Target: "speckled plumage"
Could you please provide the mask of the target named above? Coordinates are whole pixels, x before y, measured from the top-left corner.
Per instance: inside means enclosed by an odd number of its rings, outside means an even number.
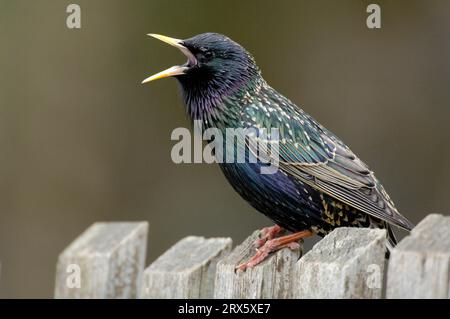
[[[177,77],[181,85],[188,112],[192,119],[202,120],[204,127],[215,127],[225,132],[225,128],[278,128],[280,135],[279,139],[280,165],[277,173],[270,175],[259,174],[262,163],[225,163],[220,165],[226,177],[235,190],[254,207],[282,227],[294,232],[309,229],[322,236],[337,227],[346,226],[387,228],[390,246],[396,243],[390,224],[409,230],[413,225],[404,217],[400,215],[383,187],[366,165],[338,138],[292,102],[268,85],[263,78],[251,55],[242,47],[225,36],[211,33],[207,33],[182,41],[184,45],[194,54],[197,60],[197,65],[193,66],[183,75]],[[249,145],[235,145],[234,147],[246,147]]]

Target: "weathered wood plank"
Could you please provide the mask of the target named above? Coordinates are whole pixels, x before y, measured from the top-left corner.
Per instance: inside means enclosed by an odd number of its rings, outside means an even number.
[[[66,248],[59,256],[57,266],[55,289],[55,298],[136,298],[140,284],[145,261],[148,226],[148,222],[106,222],[104,223],[96,223],[90,227]]]
[[[450,216],[445,216],[433,214],[428,216],[413,229],[409,236],[403,239],[393,251],[389,262],[387,286],[387,298],[450,298]]]
[[[386,231],[377,229],[351,228],[337,228],[314,246],[312,250],[300,259],[296,266],[294,274],[294,298],[381,298],[385,255]]]
[[[144,280],[141,291],[140,298],[156,298],[160,299],[175,298],[212,298],[214,289],[214,278],[216,270],[216,265],[218,261],[231,251],[232,241],[230,238],[216,238],[206,239],[202,237],[198,237],[190,236],[183,239],[176,244],[163,254],[144,271]]]
[[[246,239],[243,243],[234,249],[232,253],[219,262],[217,266],[215,289],[214,298],[244,298],[248,299],[257,298],[292,298],[292,270],[300,255],[300,250],[291,250],[287,248],[281,250],[273,254],[267,259],[253,268],[248,269],[244,272],[240,271],[235,272],[235,267],[247,260],[256,253],[254,242],[259,238],[259,231],[255,231],[251,236]]]

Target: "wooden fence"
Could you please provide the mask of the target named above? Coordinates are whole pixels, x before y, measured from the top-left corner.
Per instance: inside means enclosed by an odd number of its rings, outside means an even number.
[[[338,228],[319,242],[308,252],[300,258],[301,252],[284,249],[273,254],[261,264],[244,272],[235,272],[235,267],[255,252],[254,242],[258,236],[257,231],[232,250],[232,241],[228,238],[217,238],[189,237],[182,239],[144,270],[148,226],[146,222],[126,223],[97,223],[91,226],[60,254],[57,265],[55,291],[55,298],[386,298],[450,298],[450,216],[429,215],[394,249],[387,263],[385,259],[385,230],[374,229]]]

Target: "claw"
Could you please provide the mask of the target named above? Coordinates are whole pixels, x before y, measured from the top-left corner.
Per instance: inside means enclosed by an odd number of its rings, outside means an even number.
[[[268,240],[260,247],[255,255],[246,262],[241,264],[237,266],[235,270],[239,270],[244,271],[257,265],[267,258],[269,254],[275,251],[279,250],[283,248],[289,248],[293,250],[301,248],[298,242],[304,238],[314,235],[313,231],[307,230],[269,240]]]
[[[260,230],[260,239],[256,240],[255,243],[256,247],[259,248],[263,246],[267,241],[272,239],[274,238],[280,233],[284,231],[280,226],[276,225],[270,227],[266,227]]]

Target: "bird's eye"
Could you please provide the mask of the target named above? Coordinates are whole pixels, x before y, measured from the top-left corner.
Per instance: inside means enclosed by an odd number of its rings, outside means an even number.
[[[201,46],[200,51],[199,49],[201,55],[203,59],[208,60],[209,60],[214,57],[214,52],[206,48],[202,47]]]
[[[205,58],[209,59],[213,57],[214,55],[214,53],[212,51],[208,50],[203,53],[203,54]]]

